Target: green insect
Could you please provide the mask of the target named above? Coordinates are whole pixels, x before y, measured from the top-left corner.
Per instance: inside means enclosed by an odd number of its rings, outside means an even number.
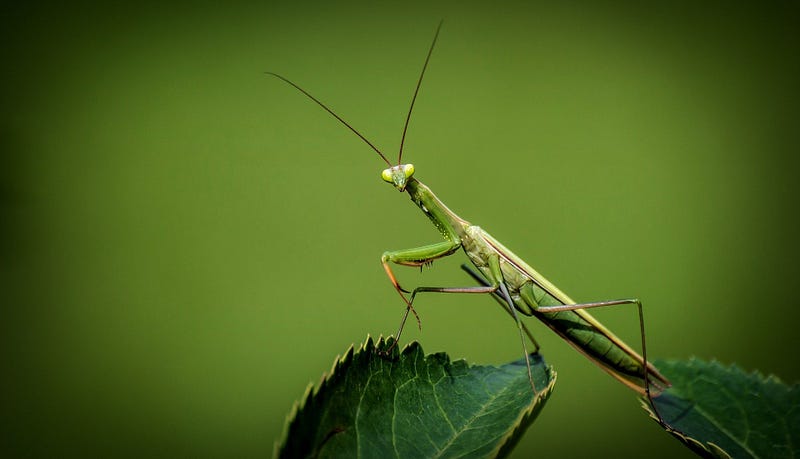
[[[483,229],[460,217],[447,207],[430,189],[415,177],[415,166],[402,162],[403,145],[415,101],[442,24],[440,23],[426,57],[406,118],[400,145],[397,164],[393,165],[371,142],[319,100],[291,81],[275,73],[267,72],[292,86],[321,106],[371,147],[390,166],[382,172],[381,177],[401,192],[406,192],[444,237],[444,241],[419,247],[385,252],[381,258],[382,265],[393,286],[407,306],[393,345],[397,344],[409,314],[413,313],[420,325],[420,319],[413,305],[417,295],[424,292],[453,293],[492,294],[513,318],[519,331],[524,351],[527,357],[526,334],[538,351],[538,345],[521,319],[519,314],[536,317],[599,367],[627,386],[650,399],[669,386],[669,382],[654,366],[647,362],[642,305],[638,299],[624,299],[584,303],[577,303]],[[477,270],[462,266],[480,285],[461,287],[419,287],[409,291],[400,286],[391,268],[391,264],[418,267],[455,253],[461,248]],[[626,304],[635,305],[638,310],[641,337],[642,356],[637,353],[588,313],[586,309]],[[532,388],[536,394],[529,361],[528,372]]]

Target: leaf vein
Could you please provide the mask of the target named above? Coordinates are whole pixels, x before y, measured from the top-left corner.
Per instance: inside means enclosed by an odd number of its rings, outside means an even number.
[[[492,406],[494,401],[498,399],[499,397],[512,389],[511,387],[507,386],[494,394],[490,394],[490,398],[484,402],[482,408],[477,412],[472,417],[460,430],[456,430],[453,435],[441,449],[439,454],[434,457],[441,457],[441,453],[443,453],[452,445],[459,435],[471,429],[474,422],[481,417],[491,413],[492,409],[487,410],[488,407]]]

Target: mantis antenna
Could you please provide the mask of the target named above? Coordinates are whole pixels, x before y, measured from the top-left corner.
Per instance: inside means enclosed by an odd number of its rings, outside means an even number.
[[[404,142],[409,124],[415,101],[418,93],[429,61],[443,23],[441,19],[438,25],[432,42],[427,54],[421,73],[416,86],[405,122],[399,147],[398,164],[402,164],[402,157]]]
[[[274,72],[265,72],[265,74],[274,76],[294,87],[324,109],[355,134],[368,145],[391,167],[391,163],[379,149],[364,136],[325,104],[298,85],[286,78]],[[429,61],[443,23],[442,19],[438,25],[433,40],[429,49],[420,75],[416,86],[406,118],[400,142],[398,158],[398,164],[401,163],[403,148],[406,135],[414,105],[416,99]]]
[[[282,80],[297,89],[319,105],[343,124],[360,138],[367,144],[391,167],[392,165],[383,153],[359,132],[322,102],[309,93],[298,85],[286,78],[274,72],[265,72],[266,74],[274,76]]]

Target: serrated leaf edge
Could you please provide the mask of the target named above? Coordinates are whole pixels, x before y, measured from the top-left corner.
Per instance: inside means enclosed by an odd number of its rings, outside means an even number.
[[[273,457],[279,457],[281,445],[286,441],[292,421],[302,409],[327,386],[337,371],[347,364],[357,355],[366,351],[373,351],[382,345],[386,345],[395,338],[391,336],[386,337],[379,335],[377,343],[374,342],[372,336],[368,334],[365,340],[356,352],[354,343],[350,345],[343,355],[337,354],[329,372],[323,372],[319,382],[316,386],[311,381],[307,386],[302,397],[294,402],[290,411],[285,418],[283,431],[279,439],[275,440],[273,447]],[[498,457],[501,453],[510,451],[519,435],[528,427],[528,421],[533,415],[538,413],[537,409],[548,399],[554,388],[557,374],[552,366],[548,365],[546,371],[550,382],[545,388],[538,392],[536,397],[532,400],[527,409],[518,416],[515,422],[516,427],[503,437],[496,448],[492,453],[492,457]],[[420,346],[418,342],[412,341],[404,346],[398,353],[396,346],[392,351],[392,355],[403,354],[413,351]],[[447,355],[449,364],[455,363]],[[463,358],[455,361],[467,361]]]
[[[709,457],[730,459],[731,457],[729,453],[714,443],[712,442],[704,443],[672,427],[661,421],[654,411],[649,402],[645,399],[640,399],[641,406],[649,415],[655,421],[668,433],[672,435],[680,441],[686,444],[688,448],[697,453]]]
[[[744,369],[734,362],[730,364],[726,364],[716,359],[705,360],[696,356],[692,356],[687,359],[690,365],[699,364],[714,366],[725,371],[735,371],[766,384],[777,384],[785,387],[791,391],[800,386],[800,382],[795,382],[791,384],[785,382],[777,375],[770,373],[766,375],[759,370],[755,369],[749,372]],[[664,362],[674,361],[679,359],[658,359]]]
[[[553,391],[557,377],[557,373],[551,365],[547,365],[546,372],[549,382],[547,386],[537,393],[535,398],[531,402],[526,410],[519,415],[515,421],[515,428],[503,437],[502,441],[493,452],[493,457],[504,457],[511,451],[522,434],[529,426],[531,419],[538,415],[538,413],[543,407],[543,403],[548,400]]]
[[[323,372],[317,386],[313,382],[309,382],[301,398],[295,401],[285,418],[283,431],[279,439],[275,440],[273,448],[273,457],[278,457],[280,452],[280,448],[287,438],[292,421],[302,409],[328,385],[337,371],[349,363],[357,355],[363,352],[369,351],[373,351],[383,345],[388,345],[393,336],[384,337],[380,334],[376,344],[369,333],[364,341],[363,341],[356,352],[354,343],[350,345],[343,355],[337,354],[329,372]],[[404,346],[400,352],[403,353],[409,352],[419,346],[419,342],[413,341]],[[396,346],[392,351],[393,356],[398,353]]]
[[[782,387],[789,392],[800,388],[800,383],[786,384],[778,375],[770,374],[765,375],[757,369],[748,372],[735,363],[732,363],[727,365],[715,359],[708,361],[692,355],[687,361],[689,366],[693,366],[697,364],[714,367],[728,373],[733,372],[738,373],[746,377],[754,380],[762,384],[777,385]],[[673,428],[660,420],[650,403],[646,398],[639,398],[642,407],[649,415],[654,420],[667,432],[686,444],[691,449],[699,453],[703,450],[709,457],[722,458],[731,458],[730,454],[718,445],[712,442],[704,443],[688,435],[683,432]],[[674,359],[663,359],[667,362]]]

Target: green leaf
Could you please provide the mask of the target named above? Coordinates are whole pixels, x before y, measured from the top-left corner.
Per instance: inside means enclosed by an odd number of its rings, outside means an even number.
[[[747,374],[736,366],[725,367],[719,363],[691,359],[687,361],[665,360],[655,362],[661,371],[674,385],[653,400],[663,421],[662,426],[699,455],[709,457],[764,458],[798,457],[800,452],[800,385],[788,386],[774,376],[765,377],[757,372]],[[643,404],[654,419],[658,420],[646,400]]]
[[[529,356],[538,394],[534,397],[524,359],[499,366],[471,366],[462,360],[451,362],[447,354],[439,353],[425,356],[420,345],[414,341],[399,352],[396,347],[388,357],[377,351],[385,351],[393,339],[379,340],[376,346],[369,336],[358,352],[351,346],[344,356],[336,360],[330,374],[324,377],[316,391],[310,385],[301,403],[295,406],[288,418],[282,441],[276,444],[275,457],[485,457],[506,455],[543,407],[555,384],[555,373],[537,353]]]

